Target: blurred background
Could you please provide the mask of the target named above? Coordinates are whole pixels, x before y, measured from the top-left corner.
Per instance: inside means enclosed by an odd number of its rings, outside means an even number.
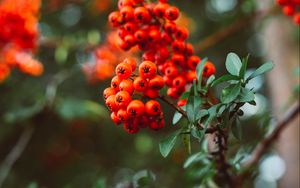
[[[107,15],[116,8],[117,0],[48,0],[42,2],[39,26],[40,33],[39,48],[35,57],[44,64],[44,74],[39,77],[31,77],[15,71],[0,87],[0,187],[11,188],[25,187],[30,188],[41,187],[45,188],[110,187],[127,187],[140,175],[147,171],[154,180],[150,187],[199,187],[199,178],[202,172],[192,169],[184,170],[182,164],[188,156],[182,143],[178,142],[175,149],[168,158],[163,158],[159,153],[158,142],[177,127],[171,125],[171,119],[174,112],[165,110],[166,127],[160,131],[143,130],[136,135],[128,135],[122,128],[113,124],[102,98],[102,92],[110,83],[114,66],[127,56],[138,56],[139,52],[134,49],[130,52],[124,52],[116,47],[117,35],[107,23]],[[257,106],[244,106],[245,115],[241,123],[246,136],[242,142],[256,144],[256,138],[262,136],[256,132],[263,131],[259,126],[261,118],[266,117],[265,113],[271,112],[273,121],[280,119],[285,111],[298,97],[296,86],[299,82],[299,27],[294,25],[291,19],[285,16],[272,0],[192,0],[186,1],[170,0],[170,4],[178,6],[182,12],[179,23],[189,28],[191,32],[190,42],[194,43],[198,56],[207,57],[217,66],[217,77],[225,72],[224,64],[227,52],[234,52],[244,57],[250,54],[250,67],[257,67],[266,60],[272,60],[276,68],[265,77],[258,77],[251,84],[257,93],[256,98]],[[275,150],[262,160],[257,177],[247,186],[256,188],[299,187],[299,117],[281,136]],[[238,148],[240,143],[234,142],[233,146]],[[273,126],[272,121],[268,126]]]

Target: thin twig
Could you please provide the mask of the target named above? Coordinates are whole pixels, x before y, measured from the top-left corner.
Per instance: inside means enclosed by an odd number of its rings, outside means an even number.
[[[242,165],[245,169],[249,168],[258,163],[261,158],[268,149],[278,138],[280,134],[298,114],[300,111],[300,105],[298,101],[297,103],[292,106],[287,112],[284,116],[284,117],[278,124],[271,134],[264,138],[260,143],[254,150],[251,155],[251,158],[243,164]]]
[[[34,130],[35,129],[31,126],[26,126],[23,131],[19,139],[16,144],[10,152],[6,157],[2,163],[0,167],[0,188],[2,187],[4,182],[11,170],[13,166],[18,159],[21,155],[25,149],[29,142],[33,134]]]
[[[187,116],[186,112],[176,105],[171,102],[164,96],[160,96],[159,98],[166,103],[171,107],[180,113],[185,117],[187,118]]]

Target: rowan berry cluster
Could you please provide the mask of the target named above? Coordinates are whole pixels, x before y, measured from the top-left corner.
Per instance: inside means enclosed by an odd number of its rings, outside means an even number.
[[[200,61],[200,57],[195,55],[193,45],[187,42],[189,32],[187,28],[179,26],[175,22],[180,15],[179,9],[167,3],[167,0],[160,0],[154,3],[144,2],[144,0],[119,0],[118,5],[119,11],[112,12],[109,16],[109,21],[113,27],[118,28],[118,34],[121,39],[119,43],[120,48],[126,51],[134,47],[138,47],[143,52],[142,57],[142,62],[139,66],[138,71],[139,75],[131,74],[135,69],[136,64],[127,59],[116,67],[116,75],[111,82],[111,88],[107,88],[104,92],[104,97],[106,100],[106,104],[112,112],[111,117],[116,124],[124,123],[124,128],[130,133],[135,133],[140,126],[148,126],[153,129],[158,129],[164,126],[164,122],[162,113],[160,109],[160,104],[156,101],[151,100],[145,103],[138,100],[132,100],[132,93],[137,93],[149,99],[154,99],[159,97],[159,91],[165,86],[167,86],[166,94],[173,99],[177,100],[192,82],[197,79],[196,72],[196,67]],[[208,77],[215,73],[215,66],[210,62],[206,62],[203,73],[203,77]],[[182,106],[186,105],[186,100],[179,100],[177,105]],[[142,109],[139,113],[137,109]],[[125,104],[122,99],[125,99]]]
[[[186,28],[178,26],[175,22],[179,15],[179,10],[177,7],[169,5],[166,0],[160,0],[156,3],[147,3],[142,0],[119,0],[118,7],[119,7],[119,11],[112,12],[109,16],[109,20],[113,27],[117,27],[120,38],[122,39],[119,45],[123,50],[128,50],[137,45],[143,52],[142,59],[146,61],[151,61],[158,65],[158,69],[163,76],[165,83],[168,87],[167,95],[177,100],[185,90],[186,84],[191,83],[196,77],[195,69],[200,61],[200,57],[194,55],[194,49],[191,43],[186,42],[189,32]],[[210,62],[206,62],[203,76],[207,77],[215,72],[215,66]]]
[[[282,10],[285,15],[288,16],[293,17],[293,20],[295,24],[300,25],[300,0],[276,0],[276,3],[281,6],[282,6]]]
[[[0,23],[3,27],[0,31],[0,82],[4,81],[8,77],[10,73],[12,68],[17,68],[23,72],[31,75],[36,76],[40,75],[43,71],[43,66],[38,61],[33,59],[31,54],[35,51],[37,46],[38,32],[37,26],[38,22],[38,12],[40,4],[40,0],[34,0],[30,1],[24,0],[2,0],[0,3]]]
[[[117,125],[122,123],[124,124],[124,128],[127,132],[132,134],[138,132],[140,128],[144,128],[149,127],[155,130],[161,129],[165,124],[162,113],[160,103],[154,99],[159,96],[159,90],[163,88],[164,84],[163,78],[157,74],[157,67],[152,61],[145,61],[140,64],[137,71],[136,70],[137,65],[135,59],[127,58],[115,68],[116,76],[112,78],[110,87],[105,89],[103,93],[103,96],[107,106],[111,111],[111,118]],[[134,73],[138,71],[138,75]]]

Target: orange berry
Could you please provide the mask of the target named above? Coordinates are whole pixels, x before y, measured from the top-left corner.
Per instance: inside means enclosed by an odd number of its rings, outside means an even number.
[[[136,77],[133,83],[134,89],[139,92],[145,91],[147,89],[148,85],[148,84],[147,80],[140,77]]]
[[[157,98],[159,95],[159,91],[157,90],[151,89],[147,89],[144,93],[144,95],[152,99]]]
[[[128,115],[126,110],[124,109],[119,109],[117,113],[117,116],[121,122],[125,122],[129,119],[129,115]]]
[[[116,93],[116,92],[114,88],[108,87],[110,88],[106,88],[103,92],[103,97],[105,101],[109,96],[117,94]]]
[[[121,64],[117,65],[116,70],[116,75],[122,80],[130,77],[132,72],[131,65],[130,65],[126,63],[119,63]]]
[[[132,94],[134,90],[133,84],[134,83],[130,80],[125,79],[127,80],[122,80],[119,86],[120,91],[126,91],[130,94]]]
[[[111,88],[113,88],[117,91],[119,91],[119,86],[121,82],[121,80],[118,76],[114,76],[111,81]]]
[[[142,115],[143,113],[144,115],[145,107],[145,106],[143,102],[139,100],[134,100],[132,101],[131,101],[127,107],[127,112],[129,115],[129,116],[133,117],[137,117]]]
[[[148,101],[145,105],[145,110],[148,115],[150,115],[155,116],[160,114],[161,112],[161,108],[160,103],[155,100],[152,100]]]
[[[156,66],[153,62],[149,61],[145,61],[141,63],[139,67],[139,73],[142,78],[151,78],[155,76],[157,71],[157,67]]]
[[[132,71],[135,71],[136,67],[136,63],[137,64],[135,59],[131,58],[127,58],[122,62],[129,64],[131,67]]]
[[[208,77],[214,74],[216,70],[214,64],[211,62],[210,61],[206,62],[206,63],[203,70],[203,75],[204,77]]]
[[[118,109],[118,107],[115,101],[116,97],[116,95],[113,95],[109,96],[106,100],[106,105],[110,110],[111,111],[117,111]]]
[[[116,113],[117,112],[112,112],[111,114],[111,118],[113,122],[117,125],[121,124],[122,123],[118,117]]]
[[[131,98],[130,94],[126,91],[119,91],[115,96],[115,102],[119,108],[126,108],[129,103],[130,103],[131,99]]]
[[[149,80],[149,88],[157,90],[162,89],[164,86],[164,80],[161,76],[157,75],[155,77]]]

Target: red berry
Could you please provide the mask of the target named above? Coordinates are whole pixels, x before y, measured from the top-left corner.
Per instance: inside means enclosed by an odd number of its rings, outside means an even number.
[[[145,110],[148,115],[150,115],[155,116],[160,114],[161,112],[161,108],[160,103],[155,100],[152,100],[148,101],[145,105]]]
[[[135,90],[139,92],[145,91],[147,89],[148,85],[148,84],[147,80],[144,79],[140,77],[136,77],[133,84]]]
[[[124,63],[120,63],[119,66],[118,64],[115,71],[117,76],[122,80],[123,79],[129,78],[131,76],[132,70],[130,65],[126,63],[122,62]]]
[[[117,94],[116,93],[116,92],[114,88],[108,87],[110,88],[106,88],[103,92],[103,97],[105,101],[109,96]]]
[[[126,110],[124,109],[119,109],[117,113],[117,116],[121,122],[125,122],[129,119],[129,115],[128,115]]]
[[[166,10],[165,15],[165,17],[169,20],[173,21],[177,19],[179,16],[179,12],[178,8],[177,8],[173,6],[174,7],[170,7]]]
[[[132,94],[134,90],[133,83],[131,80],[125,80],[121,81],[121,82],[119,86],[120,91],[126,91],[130,94]]]
[[[164,85],[164,81],[162,77],[158,75],[155,76],[155,77],[149,80],[149,88],[153,89],[158,90],[162,89]]]
[[[129,103],[131,102],[131,98],[130,94],[126,91],[122,91],[118,92],[115,96],[115,102],[119,108],[126,108]]]
[[[143,115],[145,110],[145,106],[143,102],[139,100],[134,100],[130,102],[127,108],[127,112],[129,115],[129,116],[133,117],[137,117]]]
[[[156,75],[157,69],[156,65],[153,62],[149,61],[145,61],[141,63],[139,67],[139,73],[142,78],[152,78]]]
[[[112,78],[111,83],[111,88],[113,88],[117,91],[119,91],[119,84],[121,83],[121,79],[117,76],[116,76]]]
[[[116,103],[115,102],[116,95],[113,95],[109,96],[106,100],[106,106],[111,110],[109,111],[114,111],[118,110],[118,107]]]

